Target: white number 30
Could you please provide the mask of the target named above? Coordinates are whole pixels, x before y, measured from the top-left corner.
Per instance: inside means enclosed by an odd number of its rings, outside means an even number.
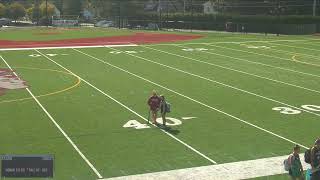
[[[299,114],[302,112],[300,110],[296,110],[289,107],[276,107],[271,110],[280,111],[280,113],[285,114],[293,115],[294,114]]]
[[[302,111],[298,110],[288,107],[275,107],[271,109],[277,111],[278,111],[283,114],[293,115],[294,114],[300,114],[303,110]],[[302,108],[308,112],[309,111],[320,112],[320,106],[314,105],[302,105],[301,108]]]
[[[302,105],[301,107],[307,110],[312,111],[320,112],[320,106],[312,105]]]

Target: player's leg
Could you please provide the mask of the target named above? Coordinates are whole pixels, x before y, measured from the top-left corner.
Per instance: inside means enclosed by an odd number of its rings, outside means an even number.
[[[162,114],[163,125],[166,126],[166,113],[165,112],[163,113]]]
[[[157,122],[156,123],[157,116],[157,111],[155,110],[152,111],[153,123],[156,124]]]

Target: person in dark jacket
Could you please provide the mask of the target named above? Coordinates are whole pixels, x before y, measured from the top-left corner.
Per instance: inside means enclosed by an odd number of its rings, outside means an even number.
[[[312,171],[311,180],[320,180],[320,139],[317,139],[315,142],[315,144],[313,148],[312,146],[311,153],[311,161]]]
[[[293,148],[293,153],[290,155],[289,160],[289,166],[290,166],[289,170],[289,174],[292,180],[303,180],[304,178],[303,173],[303,169],[299,155],[300,151],[300,147],[301,146],[297,145]]]
[[[160,107],[161,116],[163,121],[163,125],[166,126],[166,118],[167,108],[167,104],[164,96],[162,95],[160,96],[161,100]]]

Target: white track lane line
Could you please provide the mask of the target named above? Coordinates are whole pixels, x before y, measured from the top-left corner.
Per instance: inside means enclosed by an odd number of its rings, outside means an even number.
[[[126,44],[118,44],[100,45],[90,45],[90,43],[82,43],[82,45],[74,46],[68,46],[62,47],[64,46],[57,46],[62,44],[56,44],[56,45],[55,47],[42,47],[22,48],[0,48],[0,51],[14,51],[25,50],[44,49],[64,49],[75,48],[79,49],[84,48],[92,48],[108,46],[113,47],[132,46],[137,46],[136,44],[132,44],[129,42],[112,42],[115,43],[128,43]],[[193,43],[189,43],[173,44],[175,43],[168,44],[162,43],[164,44],[155,44],[145,45],[148,46],[152,46],[171,45],[183,45],[202,44],[216,44],[235,43],[237,44],[242,43],[261,42],[267,43],[268,42],[299,42],[312,41],[312,39],[310,40],[280,40],[262,41],[258,41],[260,40],[254,41],[245,41],[239,42],[241,41],[230,42],[226,41],[228,42],[222,41],[224,42],[213,42]],[[55,45],[55,44],[50,44],[51,45]]]
[[[303,42],[308,41],[306,42],[312,41],[316,41],[312,39],[306,39],[304,40],[277,40],[263,41],[259,40],[251,41],[228,41],[214,42],[210,42],[194,43],[165,43],[155,44],[143,45],[146,46],[154,46],[171,45],[191,45],[195,44],[193,45],[200,44],[229,44],[227,43],[234,44],[246,43],[259,42],[266,42],[264,43],[271,42]]]
[[[307,48],[295,45],[293,45],[281,44],[272,42],[272,44],[280,45],[281,46],[285,46],[289,47],[302,49],[314,51],[320,51],[320,49]],[[304,44],[306,43],[301,43]]]
[[[108,46],[113,47],[126,47],[139,46],[135,44],[118,44],[120,45],[114,44],[116,45],[100,45],[84,46],[86,45],[80,46],[66,46],[50,47],[43,47],[33,48],[35,47],[31,48],[1,48],[0,51],[13,51],[26,50],[30,50],[39,49],[37,50],[46,49],[72,49],[76,48],[80,49],[85,48],[95,48]]]
[[[103,177],[93,165],[80,150],[77,146],[71,139],[68,135],[54,119],[51,115],[44,107],[40,102],[34,95],[30,90],[29,88],[25,88],[39,106],[53,123],[63,135],[68,141],[72,146],[78,153],[81,157],[88,165],[93,171],[97,176],[98,178],[102,179]],[[13,71],[14,75],[20,79],[18,75],[15,73],[11,67],[1,55],[0,57],[10,70]]]
[[[320,46],[320,44],[312,42],[311,40],[311,42],[309,41],[307,42],[298,42],[301,44],[311,45],[316,46]]]
[[[233,89],[237,91],[241,91],[241,92],[255,96],[263,99],[287,106],[302,111],[315,115],[319,117],[320,117],[320,114],[315,113],[311,111],[301,108],[293,106],[283,102],[270,98],[245,90],[238,88],[234,86],[230,85],[217,81],[195,74],[189,72],[173,67],[157,62],[153,61],[149,59],[145,58],[132,54],[109,47],[108,48],[113,50],[115,51],[119,51],[130,56],[140,59],[144,61],[151,62],[151,63],[159,65],[185,74],[202,79],[217,84],[221,85],[228,88]]]
[[[119,70],[124,72],[135,77],[145,81],[152,84],[169,91],[182,97],[201,105],[205,107],[215,111],[232,118],[243,123],[260,130],[279,138],[293,144],[297,144],[304,148],[308,149],[308,147],[296,142],[277,134],[263,128],[251,123],[237,117],[218,109],[204,103],[192,98],[178,92],[156,83],[152,81],[133,73],[129,71],[109,63],[91,55],[83,52],[79,50],[75,50],[89,57],[105,64]]]
[[[250,54],[254,54],[257,55],[262,56],[279,59],[291,62],[292,64],[292,59],[290,58],[283,58],[275,56],[264,54],[254,52],[250,51],[243,50],[231,48],[226,47],[222,46],[214,45],[210,44],[206,44],[209,46],[221,48],[230,50],[234,51],[243,52]],[[320,65],[315,64],[302,61],[294,61],[297,63],[304,64],[312,66],[320,66]],[[291,57],[292,55],[293,57],[294,53],[290,53]],[[272,49],[271,49],[268,51],[272,51]],[[295,53],[295,56],[297,54],[299,53]],[[273,51],[275,51],[274,48]]]
[[[144,48],[146,48],[163,53],[179,57],[186,59],[188,59],[192,61],[195,61],[201,63],[206,64],[220,68],[225,69],[236,72],[263,79],[275,82],[280,84],[284,84],[290,86],[302,89],[313,92],[320,93],[320,91],[312,89],[297,85],[281,81],[266,77],[258,75],[251,73],[246,72],[239,70],[234,69],[229,67],[219,65],[202,60],[189,57],[165,51],[153,48],[147,47]],[[178,47],[183,47],[188,48],[185,46],[180,46]],[[145,46],[141,46],[143,47]]]
[[[44,54],[37,50],[34,51],[36,51],[43,56],[52,62],[68,72],[76,77],[80,79],[85,83],[94,89],[110,99],[118,104],[132,113],[136,115],[145,121],[148,122],[148,120],[144,117],[124,104],[119,101],[103,91],[98,88],[82,78],[71,71],[55,61]],[[164,130],[159,128],[162,132],[169,136],[173,139],[180,143],[191,150],[192,151],[204,158],[213,164],[217,164],[217,162],[216,162],[196,149],[186,143],[173,135]],[[76,49],[72,49],[79,52],[79,53],[82,52]],[[158,126],[154,125],[152,125],[156,127]]]

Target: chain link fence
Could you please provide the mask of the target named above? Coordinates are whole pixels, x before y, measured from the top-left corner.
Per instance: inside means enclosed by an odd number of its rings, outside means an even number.
[[[315,33],[319,31],[320,18],[317,16],[320,12],[319,8],[320,0],[261,0],[22,0],[3,0],[2,4],[6,6],[6,12],[11,12],[12,4],[18,3],[23,5],[26,12],[24,18],[31,21],[37,25],[69,26],[90,26],[156,30],[163,29],[206,30],[240,32],[251,32],[297,34]],[[2,12],[0,4],[0,18]]]

